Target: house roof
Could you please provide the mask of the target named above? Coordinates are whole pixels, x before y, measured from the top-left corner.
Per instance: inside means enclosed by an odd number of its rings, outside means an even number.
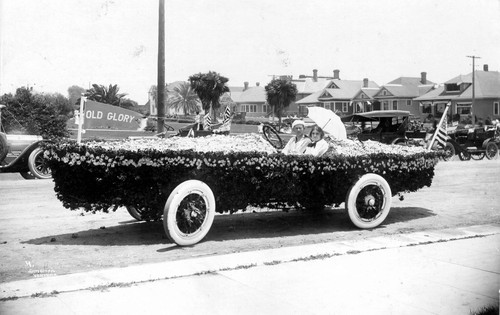
[[[298,93],[301,94],[309,94],[314,93],[325,88],[330,82],[331,80],[323,78],[318,78],[316,82],[311,78],[304,78],[306,79],[296,80],[292,80],[292,84],[293,82],[297,87]]]
[[[381,87],[379,92],[374,95],[375,98],[380,98],[401,97],[412,98],[417,97],[424,94],[430,90],[434,88],[434,82],[427,80],[426,84],[422,84],[420,77],[400,77],[386,84]],[[381,95],[382,90],[387,90],[391,95]]]
[[[415,99],[415,100],[420,101],[431,100],[472,99],[472,73],[465,75],[459,75],[445,82],[445,84],[468,84],[467,88],[460,93],[446,93],[444,86],[441,86],[436,89],[425,94]],[[475,98],[500,98],[500,72],[496,71],[475,71],[475,85],[474,90],[475,94]]]
[[[266,101],[266,92],[264,87],[260,86],[254,86],[256,87],[251,87],[242,92],[239,96],[238,100],[232,100],[238,103],[265,103]]]
[[[340,80],[336,79],[334,80],[330,80],[327,87],[315,92],[308,96],[298,101],[297,104],[312,104],[317,103],[321,101],[350,100],[354,98],[362,89],[366,89],[367,93],[372,93],[371,88],[378,88],[378,86],[375,82],[371,81],[368,82],[368,88],[363,88],[363,80]]]

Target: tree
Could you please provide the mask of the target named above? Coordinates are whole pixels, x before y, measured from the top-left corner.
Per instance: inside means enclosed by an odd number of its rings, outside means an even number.
[[[52,139],[60,137],[67,137],[69,134],[65,124],[68,118],[66,111],[71,106],[66,98],[60,94],[34,94],[31,88],[22,87],[17,89],[15,95],[10,94],[4,94],[0,99],[0,103],[5,104],[6,108],[2,112],[2,123],[6,131],[12,133],[25,133],[39,135],[45,138]]]
[[[68,91],[68,95],[69,103],[72,105],[78,105],[80,101],[81,96],[85,91],[86,90],[82,87],[76,85],[72,85],[74,86],[69,87],[67,91]]]
[[[122,93],[118,93],[120,88],[116,85],[109,85],[108,89],[103,85],[93,84],[91,89],[87,90],[84,95],[87,99],[102,103],[110,104],[111,105],[120,106],[121,100],[126,94]]]
[[[213,117],[215,122],[215,110],[220,109],[220,98],[224,93],[229,92],[229,88],[225,84],[230,80],[227,78],[222,76],[218,73],[211,71],[207,73],[200,73],[190,76],[189,80],[191,87],[196,93],[201,101],[203,110],[207,112],[212,108],[214,112]]]
[[[185,115],[190,114],[199,110],[199,105],[200,101],[198,96],[192,88],[189,82],[180,82],[172,87],[168,88],[168,98],[167,102],[169,107],[174,107],[177,111],[182,109]]]
[[[295,100],[298,92],[296,85],[290,81],[285,79],[274,79],[265,86],[267,103],[271,106],[273,113],[277,115],[279,119],[279,123],[281,126],[281,118],[285,109]]]

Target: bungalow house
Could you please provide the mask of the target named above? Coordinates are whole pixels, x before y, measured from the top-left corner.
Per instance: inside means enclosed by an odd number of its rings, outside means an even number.
[[[269,108],[266,101],[266,92],[264,87],[260,86],[260,83],[257,82],[255,87],[249,87],[249,82],[244,82],[244,86],[241,92],[237,92],[232,99],[236,104],[235,108],[235,112],[244,112],[247,117],[262,117],[268,114]]]
[[[400,77],[382,86],[379,90],[373,97],[375,100],[373,104],[373,110],[402,110],[409,111],[413,116],[421,117],[422,114],[419,107],[419,102],[414,100],[416,98],[434,89],[434,83],[428,80],[426,72],[422,72],[420,78],[416,77]]]
[[[376,83],[365,78],[364,80],[349,80],[333,79],[329,81],[326,87],[296,102],[301,109],[301,111],[305,112],[307,107],[314,106],[320,106],[331,110],[341,115],[348,115],[357,112],[363,112],[369,110],[371,105],[370,100],[373,100],[373,95],[377,92],[379,87]]]
[[[449,115],[456,121],[460,121],[470,123],[472,119],[472,113],[478,120],[495,119],[500,119],[500,72],[496,71],[488,71],[488,66],[484,64],[483,71],[475,71],[474,90],[474,104],[472,104],[472,73],[465,75],[459,75],[447,81],[442,85],[435,89],[413,100],[420,102],[422,108],[422,112],[436,118],[441,117],[447,103],[451,102]]]

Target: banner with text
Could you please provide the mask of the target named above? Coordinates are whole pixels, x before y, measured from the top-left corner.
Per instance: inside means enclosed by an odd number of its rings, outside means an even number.
[[[126,130],[140,130],[144,128],[146,124],[146,118],[140,113],[126,109],[120,107],[89,100],[86,100],[84,107],[84,122],[83,129],[103,129]]]

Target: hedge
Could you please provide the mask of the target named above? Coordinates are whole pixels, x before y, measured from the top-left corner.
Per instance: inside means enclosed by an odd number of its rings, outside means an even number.
[[[282,154],[252,151],[246,152],[202,152],[191,150],[170,150],[153,146],[136,150],[104,147],[96,143],[79,145],[70,141],[45,144],[45,155],[51,168],[57,196],[65,208],[74,209],[82,208],[88,211],[109,211],[121,206],[133,205],[144,209],[149,220],[161,218],[164,205],[171,191],[185,180],[198,179],[209,185],[215,195],[217,212],[232,212],[245,209],[248,205],[257,206],[279,207],[285,205],[311,205],[320,200],[322,204],[339,204],[343,202],[349,189],[364,173],[375,173],[384,177],[390,185],[393,195],[414,191],[431,185],[439,153],[424,150],[405,154],[377,152],[354,155],[336,154],[335,150],[322,157],[302,156],[286,156]]]

